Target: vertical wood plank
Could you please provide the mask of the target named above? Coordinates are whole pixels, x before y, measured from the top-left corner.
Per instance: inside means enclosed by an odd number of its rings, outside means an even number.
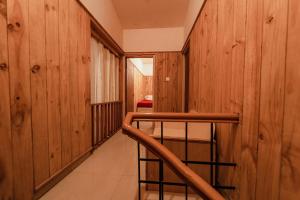
[[[127,112],[133,112],[134,110],[135,105],[134,104],[134,66],[132,62],[129,59],[125,62],[127,62],[127,67],[126,71],[127,77],[127,86],[126,84],[127,90],[127,98],[126,96],[127,102]],[[157,94],[153,95],[156,96],[156,95]],[[156,102],[155,100],[154,104]]]
[[[154,103],[155,104],[154,108],[156,112],[178,112],[182,111],[181,105],[182,93],[182,78],[180,78],[182,75],[179,70],[183,65],[183,57],[181,53],[177,52],[164,52],[160,53],[156,53],[154,63],[155,63],[153,79],[154,81],[153,93],[155,98]],[[166,81],[167,76],[171,80]],[[173,100],[176,99],[176,101]]]
[[[258,128],[259,115],[260,83],[261,57],[262,29],[263,1],[257,0],[248,0],[247,3],[246,35],[245,46],[245,58],[244,81],[244,89],[242,133],[241,165],[240,196],[241,199],[250,200],[256,199],[256,182],[257,164],[257,160]]]
[[[123,82],[119,80],[121,79],[120,73],[121,75],[120,70],[121,72],[120,60],[117,56],[116,59],[115,65],[116,69],[116,81],[115,79],[116,83],[115,82],[116,86],[116,98],[115,96],[116,101],[119,101],[120,99],[120,83]]]
[[[59,34],[59,44],[60,66],[60,89],[61,111],[61,145],[62,143],[61,152],[61,158],[62,166],[66,166],[67,164],[71,162],[72,158],[72,139],[71,141],[72,135],[71,129],[70,102],[71,97],[70,94],[70,78],[71,80],[70,73],[70,42],[69,38],[70,34],[69,29],[69,24],[73,21],[69,19],[69,0],[59,0],[59,28],[58,26]]]
[[[61,129],[60,106],[60,74],[59,51],[59,34],[58,30],[59,16],[59,7],[58,0],[45,0],[46,18],[46,44],[47,66],[47,89],[48,119],[49,148],[50,164],[50,175],[55,174],[61,167]]]
[[[230,105],[230,112],[234,113],[238,113],[243,116],[243,109],[244,87],[243,88],[244,80],[245,52],[246,23],[246,18],[247,0],[235,0],[233,10],[234,8],[233,17],[233,30],[232,53],[232,67],[230,87],[230,94],[229,99]],[[237,163],[241,163],[242,131],[242,122],[238,125],[232,125],[228,137],[230,141],[228,146],[231,146],[230,158],[228,161]],[[228,175],[232,185],[236,185],[237,189],[231,193],[231,199],[240,199],[241,175],[241,165],[239,165],[235,168],[228,168]]]
[[[300,107],[300,94],[299,90],[300,80],[300,72],[299,68],[300,58],[300,42],[299,38],[300,32],[300,23],[299,19],[300,15],[300,2],[296,0],[289,0],[289,9],[288,28],[287,53],[286,64],[285,103],[284,124],[282,142],[281,176],[280,185],[280,199],[284,200],[285,199],[295,200],[299,198],[300,194],[299,188],[300,180],[300,151],[299,147],[300,143],[300,117],[299,113]]]
[[[287,20],[288,1],[284,0],[264,0],[263,28],[262,57],[261,82],[260,105],[259,127],[258,156],[258,161],[256,193],[256,199],[279,199],[279,195],[281,154],[281,143],[283,124],[284,100],[285,68]]]
[[[78,119],[79,112],[78,107],[79,109],[79,102],[78,95],[79,97],[78,84],[78,75],[79,77],[78,70],[79,64],[78,51],[79,29],[79,17],[78,13],[79,7],[76,1],[70,0],[69,5],[69,19],[72,19],[72,23],[69,23],[69,29],[70,37],[69,35],[70,43],[70,55],[69,53],[70,59],[69,63],[70,65],[70,105],[71,127],[72,149],[72,160],[76,159],[80,155],[79,140],[80,140],[79,133],[79,117]]]
[[[86,76],[86,61],[87,63],[85,56],[85,15],[84,11],[80,8],[78,10],[79,19],[78,36],[78,90],[78,109],[79,131],[79,152],[80,154],[84,153],[85,149],[85,136],[87,125],[85,108],[86,97],[85,99],[86,87],[85,82]]]
[[[48,123],[47,100],[47,74],[46,51],[46,43],[45,20],[45,4],[44,0],[38,1],[33,0],[29,0],[29,14],[30,56],[31,78],[31,93],[32,109],[32,123],[33,145],[34,174],[35,187],[37,186],[50,177],[49,151],[48,142],[49,144],[48,129]]]
[[[85,91],[85,108],[86,122],[85,143],[85,150],[86,150],[90,149],[92,145],[91,141],[92,141],[90,132],[92,128],[91,125],[92,125],[91,120],[92,122],[91,115],[91,108],[90,110],[91,104],[91,84],[90,80],[91,80],[90,72],[91,58],[91,54],[90,50],[91,46],[90,40],[91,36],[91,20],[89,14],[83,9],[82,9],[85,15],[84,25],[85,29],[84,42],[85,40],[84,46],[85,50],[84,54],[85,60],[84,64],[85,64]]]
[[[232,61],[233,51],[232,47],[234,43],[234,31],[233,27],[234,19],[234,0],[218,0],[218,15],[217,38],[217,64],[215,72],[216,79],[215,80],[215,102],[214,104],[216,112],[231,112],[231,97],[230,99],[231,85]],[[233,142],[231,126],[226,124],[218,124],[217,128],[218,136],[218,143],[219,161],[224,162],[228,161],[232,161],[233,152],[232,143]],[[234,184],[232,176],[230,169],[222,169],[219,173],[219,184],[226,185],[230,185]],[[230,199],[237,191],[233,191],[223,190],[226,198]]]
[[[30,73],[29,56],[28,7],[28,0],[11,0],[7,2],[8,42],[9,68],[10,82],[10,90],[11,118],[13,159],[14,181],[14,199],[19,200],[28,200],[32,199],[33,183],[33,171],[32,148],[31,109]]]
[[[10,104],[9,79],[9,71],[8,54],[7,31],[7,4],[6,0],[2,0],[4,1],[0,1],[0,33],[1,37],[0,44],[0,87],[1,85],[0,94],[0,114],[1,118],[0,123],[0,139],[1,143],[0,148],[0,178],[1,176],[0,185],[0,199],[13,199],[13,175],[12,152],[12,142],[11,127]]]

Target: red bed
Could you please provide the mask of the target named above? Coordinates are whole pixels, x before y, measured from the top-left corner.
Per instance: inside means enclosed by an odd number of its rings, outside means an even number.
[[[146,99],[142,100],[137,103],[137,107],[150,108],[152,108],[153,102],[152,100],[144,100]]]

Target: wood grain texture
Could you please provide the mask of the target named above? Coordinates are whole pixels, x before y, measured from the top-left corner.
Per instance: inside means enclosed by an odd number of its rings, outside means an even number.
[[[70,0],[59,0],[59,45],[60,51],[59,49],[60,59],[60,93],[61,115],[61,121],[64,121],[61,124],[61,151],[62,166],[64,166],[71,162],[72,158],[72,142],[71,121],[70,100],[71,102],[70,89],[70,46],[70,40],[69,38],[70,34],[69,29],[69,25],[72,21],[69,17],[69,5]]]
[[[46,43],[45,20],[45,4],[44,0],[40,1],[29,0],[29,14],[30,56],[31,78],[31,100],[33,105],[32,110],[32,123],[33,145],[34,174],[35,187],[37,186],[50,177],[49,151],[48,142],[48,117],[47,102],[47,74],[46,51]]]
[[[90,89],[90,82],[89,63],[90,65],[89,56],[90,48],[88,44],[90,40],[90,30],[89,23],[89,19],[87,15],[83,9],[80,9],[79,14],[80,12],[80,34],[78,46],[78,54],[79,62],[78,75],[79,73],[78,80],[79,106],[79,114],[80,148],[80,154],[84,153],[91,147],[90,140],[91,142],[91,137],[90,130],[91,132],[90,115],[91,117],[90,108],[90,100],[91,96]]]
[[[143,83],[144,87],[145,85],[144,90],[144,94],[147,95],[153,95],[153,76],[144,76]]]
[[[91,19],[89,15],[84,10],[85,15],[85,19],[84,22],[83,27],[85,27],[85,33],[84,37],[85,41],[85,73],[84,73],[86,77],[85,78],[85,113],[86,119],[85,117],[86,123],[86,130],[84,140],[85,138],[85,145],[86,151],[90,149],[92,145],[91,133],[92,125],[91,120],[92,122],[91,113],[91,77],[89,71],[90,73],[91,58],[91,54],[90,50],[91,46],[90,40],[91,34]]]
[[[78,94],[79,96],[78,87],[78,69],[79,65],[78,52],[79,28],[80,24],[79,17],[79,7],[76,2],[72,0],[69,5],[70,10],[69,11],[69,18],[72,19],[72,23],[69,24],[69,28],[70,36],[69,35],[70,43],[70,79],[70,98],[70,109],[71,123],[72,121],[71,127],[72,149],[72,161],[80,154],[79,146],[80,142],[79,129],[79,103]]]
[[[46,0],[45,3],[46,14],[45,12],[46,20],[46,46],[47,68],[47,95],[48,117],[48,126],[49,144],[50,166],[50,175],[55,174],[61,167],[61,136],[60,99],[60,74],[59,51],[59,34],[58,30],[59,14],[59,5],[58,0]]]
[[[285,108],[283,129],[282,142],[280,187],[280,199],[287,199],[294,200],[299,199],[300,193],[299,189],[300,185],[300,152],[299,148],[300,134],[300,117],[299,113],[300,107],[300,94],[299,90],[300,80],[300,72],[299,68],[300,56],[299,54],[300,50],[300,42],[299,38],[300,30],[300,25],[299,21],[300,13],[300,2],[296,0],[290,0],[289,3],[288,32],[286,65],[285,88]]]
[[[278,0],[276,1],[264,0],[263,21],[263,31],[262,54],[261,84],[260,99],[259,133],[258,148],[258,163],[256,193],[256,199],[279,199],[281,152],[282,138],[284,103],[285,67],[286,48],[287,20],[288,1],[283,0]]]
[[[26,0],[18,1],[20,0],[11,0],[7,2],[8,43],[9,66],[10,86],[11,121],[13,157],[14,189],[14,199],[19,200],[29,200],[32,198],[33,184],[33,171],[32,148],[31,110],[30,72],[29,57],[29,41],[28,8],[28,1]]]
[[[66,166],[90,149],[91,143],[90,76],[89,72],[90,54],[90,15],[74,0],[44,0],[40,1],[28,0],[24,1],[16,0],[0,0],[0,30],[1,36],[0,47],[0,75],[1,93],[0,111],[1,117],[0,123],[1,141],[5,142],[0,146],[0,199],[28,200],[33,198],[33,192],[41,188],[61,173]],[[79,131],[83,132],[79,137]]]
[[[179,52],[163,52],[161,53],[156,53],[154,59],[154,78],[153,76],[154,86],[153,90],[154,94],[154,110],[157,112],[183,112],[182,99],[182,87],[183,73],[181,73],[183,70],[183,55]],[[166,78],[169,78],[169,81],[166,81]]]
[[[126,60],[127,64],[126,75],[127,83],[126,87],[127,93],[126,101],[127,103],[126,107],[127,112],[133,112],[135,108],[134,99],[134,68],[135,68],[133,63],[129,60],[128,59]]]
[[[189,86],[189,110],[194,110],[200,112],[229,112],[242,113],[243,97],[243,72],[244,68],[246,5],[246,1],[238,1],[232,0],[228,1],[220,0],[208,0],[205,4],[192,32],[190,37],[189,78],[190,76]],[[235,162],[239,163],[240,158],[241,136],[241,126],[218,125],[218,148],[220,161],[229,162]],[[226,185],[239,185],[239,167],[233,169],[229,168],[221,168],[219,179],[219,184]],[[225,191],[228,198],[239,199],[239,187],[234,191]]]
[[[7,9],[6,0],[2,0],[0,3],[0,33],[1,37],[0,44],[0,87],[1,85],[0,94],[0,139],[1,143],[0,148],[0,199],[13,199],[13,175],[12,152],[12,148],[11,144],[12,140],[11,129],[10,103],[9,80],[9,70],[8,55],[7,32]]]
[[[260,90],[260,79],[261,61],[262,25],[263,1],[257,0],[247,1],[247,18],[246,23],[245,58],[244,81],[244,90],[243,113],[242,139],[241,162],[240,199],[253,200],[256,198],[256,183],[257,161],[257,148],[258,140],[257,142],[259,128],[258,125]]]
[[[190,37],[189,68],[189,110],[194,110],[200,112],[233,112],[242,114],[243,110],[244,86],[244,79],[245,45],[246,29],[246,18],[247,0],[232,0],[228,1],[220,0],[208,0],[205,4],[192,32]],[[242,126],[219,125],[217,128],[218,132],[218,148],[220,161],[240,163],[241,154]],[[240,166],[233,168],[221,168],[219,179],[219,184],[226,185],[240,185]],[[235,191],[225,191],[228,199],[240,199],[240,186]]]

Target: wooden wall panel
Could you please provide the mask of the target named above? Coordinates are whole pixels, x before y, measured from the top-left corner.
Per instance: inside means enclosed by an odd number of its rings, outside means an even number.
[[[195,110],[199,112],[233,112],[242,113],[243,95],[243,79],[245,43],[246,2],[232,0],[228,1],[220,0],[208,0],[205,5],[196,23],[193,31],[190,37],[190,67],[189,110]],[[218,125],[218,148],[220,161],[229,162],[235,162],[239,163],[240,158],[241,136],[241,127],[231,127],[227,125]],[[226,185],[239,185],[239,167],[233,169],[229,168],[221,168],[219,179],[219,184]],[[239,188],[233,192],[222,190],[227,193],[228,198],[239,199]]]
[[[245,58],[244,81],[243,119],[242,133],[241,166],[240,195],[241,193],[240,199],[253,200],[256,198],[256,182],[257,160],[257,148],[258,128],[259,104],[260,80],[261,58],[262,27],[262,15],[263,1],[259,0],[254,0],[252,1],[247,1],[247,16],[246,23]]]
[[[90,50],[89,41],[90,43],[89,36],[91,35],[89,29],[89,18],[86,12],[81,8],[79,12],[80,14],[80,34],[78,48],[79,67],[78,70],[79,75],[78,78],[78,82],[79,104],[79,120],[80,142],[80,154],[84,154],[91,146],[91,127],[89,122],[91,121],[90,117],[91,117],[90,101],[91,97],[90,88],[91,83],[90,82],[90,75],[89,70],[90,66],[89,55]]]
[[[179,52],[163,52],[161,53],[156,53],[154,59],[154,75],[153,79],[154,83],[154,110],[157,112],[183,112],[182,99],[182,90],[179,88],[182,88],[183,72],[182,74],[183,62],[183,55]],[[169,77],[169,81],[165,81],[167,77]]]
[[[59,34],[58,30],[59,14],[58,0],[46,0],[45,3],[46,14],[45,12],[46,20],[46,46],[47,68],[47,94],[48,116],[48,127],[49,143],[50,165],[50,175],[55,174],[61,167],[61,129],[60,106],[60,74],[59,51]]]
[[[10,84],[11,123],[13,156],[14,184],[14,199],[19,200],[28,200],[32,198],[33,184],[33,172],[32,149],[31,109],[30,73],[29,56],[29,41],[28,8],[28,0],[9,0],[7,4],[8,41],[9,68]]]
[[[85,124],[86,126],[85,149],[86,147],[85,152],[86,152],[91,149],[92,145],[92,134],[91,136],[92,125],[91,120],[92,122],[91,113],[91,86],[91,79],[90,75],[91,55],[90,51],[91,47],[90,39],[91,35],[91,28],[90,17],[83,8],[82,10],[85,14],[85,18],[83,26],[85,29],[84,42],[85,40],[85,77],[86,75],[85,82],[86,87],[85,90],[85,96],[86,120]]]
[[[91,33],[90,16],[83,7],[75,0],[43,0],[39,1],[29,0],[24,1],[14,0],[2,1],[0,3],[0,30],[1,36],[0,47],[0,75],[1,93],[0,112],[1,116],[0,125],[1,139],[4,143],[0,148],[0,199],[6,199],[27,200],[32,199],[35,191],[41,190],[68,166],[91,148],[90,70],[90,41]]]
[[[0,199],[13,199],[13,173],[12,154],[11,141],[12,137],[11,132],[11,128],[10,103],[9,80],[9,70],[8,55],[7,32],[7,19],[6,0],[0,2],[0,33],[1,37],[0,42],[0,95],[0,139],[1,143],[0,148],[0,194]]]
[[[74,160],[74,158],[78,157],[80,153],[79,150],[80,139],[79,132],[79,113],[78,84],[78,61],[79,63],[78,55],[78,51],[79,29],[80,23],[79,18],[79,8],[78,4],[74,1],[70,1],[69,8],[70,8],[69,13],[70,19],[72,19],[72,23],[69,24],[70,40],[70,98],[70,107],[71,119],[72,125],[71,123],[72,153],[72,160]]]
[[[294,200],[299,199],[300,193],[299,189],[300,183],[300,151],[299,147],[300,143],[300,117],[299,113],[300,107],[300,94],[299,90],[300,80],[300,72],[299,68],[300,58],[300,42],[299,38],[300,30],[300,23],[299,19],[300,15],[300,2],[297,0],[289,0],[289,8],[288,31],[286,67],[285,100],[284,126],[283,130],[282,143],[281,174],[280,179],[280,199],[287,199]]]
[[[120,75],[121,73],[120,58],[116,57],[115,67],[116,69],[115,68],[116,72],[116,78],[115,82],[116,86],[116,91],[115,95],[116,101],[118,101],[123,98],[120,98],[120,90],[122,81],[120,81],[121,75]]]
[[[72,158],[72,144],[71,137],[72,139],[71,125],[70,98],[71,100],[70,91],[70,64],[69,66],[70,60],[70,51],[69,34],[70,36],[69,27],[70,20],[69,17],[69,5],[70,0],[59,0],[59,43],[60,51],[59,49],[60,59],[60,95],[61,115],[61,119],[64,123],[61,123],[61,151],[62,166],[64,166],[71,162]]]
[[[134,68],[134,111],[136,111],[137,107],[137,102],[143,99],[143,92],[142,88],[144,87],[143,82],[143,76],[139,70],[135,67]]]
[[[295,1],[278,0],[274,1],[266,0],[262,1],[236,0],[225,1],[221,0],[208,0],[205,5],[190,37],[190,83],[189,109],[201,112],[239,112],[241,117],[240,127],[229,128],[220,125],[218,129],[222,136],[219,151],[221,160],[232,161],[239,163],[234,171],[222,170],[220,180],[224,183],[238,186],[236,192],[229,194],[228,198],[233,199],[295,199],[299,197],[297,189],[300,185],[299,166],[299,154],[297,148],[298,128],[297,124],[298,120],[297,110],[299,98],[299,92],[296,88],[298,81],[298,46],[299,24],[296,19],[298,15],[300,4]],[[217,60],[215,67],[212,61],[208,60],[209,55]],[[213,21],[215,15],[217,15],[217,22]],[[216,33],[217,46],[214,38]],[[209,101],[214,103],[210,106]]]
[[[29,0],[29,19],[30,51],[31,82],[31,99],[33,107],[32,108],[32,123],[33,145],[34,171],[35,177],[34,176],[35,186],[37,186],[46,180],[50,175],[49,153],[48,142],[48,119],[47,104],[47,75],[46,52],[46,43],[45,20],[45,3],[43,0],[41,1]]]
[[[126,70],[127,78],[126,76],[127,82],[127,86],[126,84],[127,90],[127,98],[126,96],[127,104],[127,112],[133,112],[135,107],[134,104],[134,68],[135,68],[133,64],[130,60],[126,60],[127,64],[127,72]]]
[[[285,0],[280,0],[274,1],[264,0],[263,29],[262,56],[261,81],[260,102],[259,130],[258,151],[258,167],[257,174],[256,197],[258,199],[278,199],[279,197],[281,154],[282,133],[283,125],[284,99],[285,69],[287,22],[287,14],[288,2]]]
[[[203,13],[195,24],[195,28],[192,33],[190,39],[190,75],[193,74],[193,78],[190,78],[190,89],[189,93],[198,95],[190,95],[189,102],[189,110],[195,110],[200,109],[204,112],[210,112],[213,110],[217,109],[214,102],[215,96],[214,88],[217,83],[214,81],[216,78],[215,72],[217,68],[217,60],[215,56],[217,48],[216,49],[217,41],[217,12],[215,12],[217,8],[217,1],[207,1],[207,2],[202,12]],[[202,82],[206,82],[206,87],[202,86]]]
[[[147,95],[153,95],[153,76],[144,76],[143,80],[144,90],[144,96]]]

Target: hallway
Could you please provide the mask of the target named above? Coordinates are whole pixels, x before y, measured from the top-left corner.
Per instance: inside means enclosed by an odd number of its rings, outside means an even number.
[[[70,174],[59,183],[51,190],[42,197],[41,200],[83,200],[87,199],[92,200],[97,200],[101,199],[106,200],[134,200],[137,192],[137,166],[136,161],[137,157],[136,142],[124,135],[120,131],[116,134],[99,148],[84,162]]]

